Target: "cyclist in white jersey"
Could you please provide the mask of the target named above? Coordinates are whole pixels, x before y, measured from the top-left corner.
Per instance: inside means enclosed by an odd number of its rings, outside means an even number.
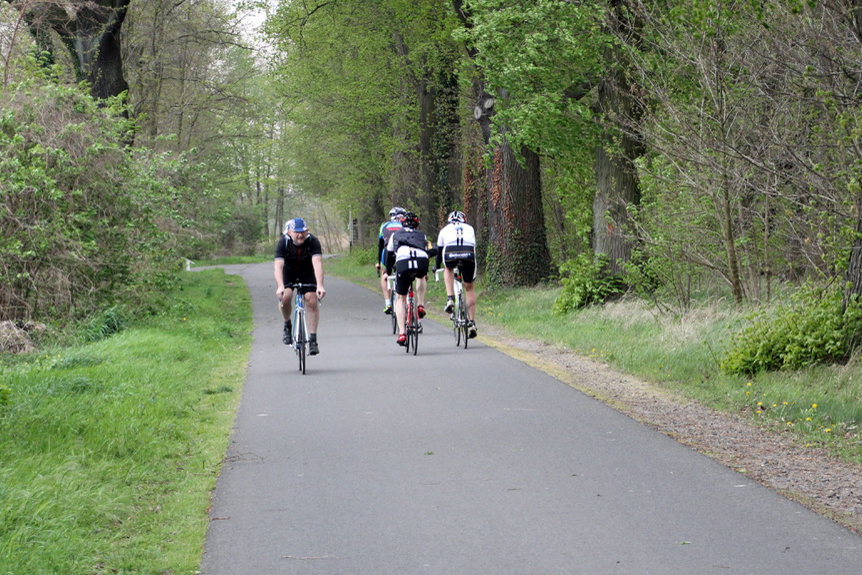
[[[468,337],[475,338],[477,334],[477,329],[475,321],[476,295],[474,283],[477,276],[476,265],[476,237],[474,228],[466,223],[466,215],[460,211],[452,211],[447,218],[447,225],[440,230],[437,241],[437,254],[436,267],[440,268],[444,264],[444,280],[447,296],[446,313],[452,313],[454,306],[454,271],[456,267],[461,270],[468,320]]]

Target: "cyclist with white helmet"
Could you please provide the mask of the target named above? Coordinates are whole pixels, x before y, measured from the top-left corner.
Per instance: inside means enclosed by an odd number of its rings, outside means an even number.
[[[477,276],[476,265],[476,237],[474,228],[466,223],[466,215],[460,211],[452,211],[447,218],[447,225],[442,228],[438,234],[436,267],[440,268],[444,264],[444,281],[447,294],[447,303],[444,311],[451,314],[454,309],[454,268],[459,268],[461,272],[468,318],[468,337],[475,338],[477,334],[477,329],[475,321],[476,295],[474,283]]]
[[[424,307],[430,258],[436,254],[436,248],[430,247],[426,234],[418,230],[421,221],[415,213],[409,211],[402,219],[403,228],[393,233],[387,245],[387,253],[392,254],[386,259],[388,273],[396,272],[395,288],[396,294],[396,314],[398,329],[397,344],[407,346],[405,325],[406,307],[406,298],[412,282],[416,280],[417,313],[420,318],[426,316]]]
[[[402,228],[401,220],[407,212],[404,208],[395,206],[389,212],[389,219],[381,224],[378,239],[378,249],[377,262],[375,266],[380,276],[380,284],[384,299],[384,313],[391,314],[392,310],[390,304],[390,291],[388,285],[388,278],[386,256],[387,252],[386,247],[390,238],[395,231]]]

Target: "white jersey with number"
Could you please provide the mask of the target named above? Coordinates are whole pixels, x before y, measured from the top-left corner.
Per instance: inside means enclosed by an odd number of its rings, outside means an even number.
[[[464,247],[475,248],[476,244],[476,235],[473,227],[468,224],[455,222],[447,225],[440,230],[437,241],[437,246],[445,252]]]

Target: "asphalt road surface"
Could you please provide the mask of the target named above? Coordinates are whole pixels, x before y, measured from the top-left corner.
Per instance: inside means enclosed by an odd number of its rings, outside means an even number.
[[[300,374],[294,353],[281,343],[281,321],[276,309],[271,264],[226,266],[246,279],[253,298],[255,329],[247,380],[232,439],[214,497],[202,571],[206,575],[425,575],[711,575],[862,575],[862,538],[550,377],[474,339],[468,349],[456,348],[450,328],[426,319],[416,357],[395,344],[380,294],[328,277],[319,336],[321,355],[308,358],[307,376]]]

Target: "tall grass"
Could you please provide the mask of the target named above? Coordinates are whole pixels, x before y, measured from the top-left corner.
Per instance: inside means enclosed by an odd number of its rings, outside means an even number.
[[[0,369],[10,391],[7,404],[0,406],[0,573],[7,575],[131,573],[196,573],[206,532],[209,498],[225,449],[244,374],[250,341],[250,299],[240,279],[216,270],[184,275],[175,292],[166,296],[173,303],[165,313],[78,347],[49,351],[24,359],[1,358]]]
[[[751,377],[727,375],[720,371],[720,362],[734,333],[744,324],[751,310],[741,310],[719,298],[697,304],[684,315],[661,314],[643,300],[629,299],[559,315],[552,313],[560,288],[551,286],[517,289],[493,288],[484,284],[481,275],[478,284],[477,324],[492,324],[503,328],[513,335],[551,343],[606,363],[615,368],[685,397],[726,412],[745,415],[757,424],[794,434],[803,444],[826,447],[848,461],[862,462],[862,444],[858,427],[862,421],[862,374],[858,357],[846,365],[819,366],[799,371],[763,372]],[[330,272],[375,288],[373,269],[345,259],[326,262]],[[445,295],[441,286],[431,278],[428,295],[430,309],[443,308]]]

